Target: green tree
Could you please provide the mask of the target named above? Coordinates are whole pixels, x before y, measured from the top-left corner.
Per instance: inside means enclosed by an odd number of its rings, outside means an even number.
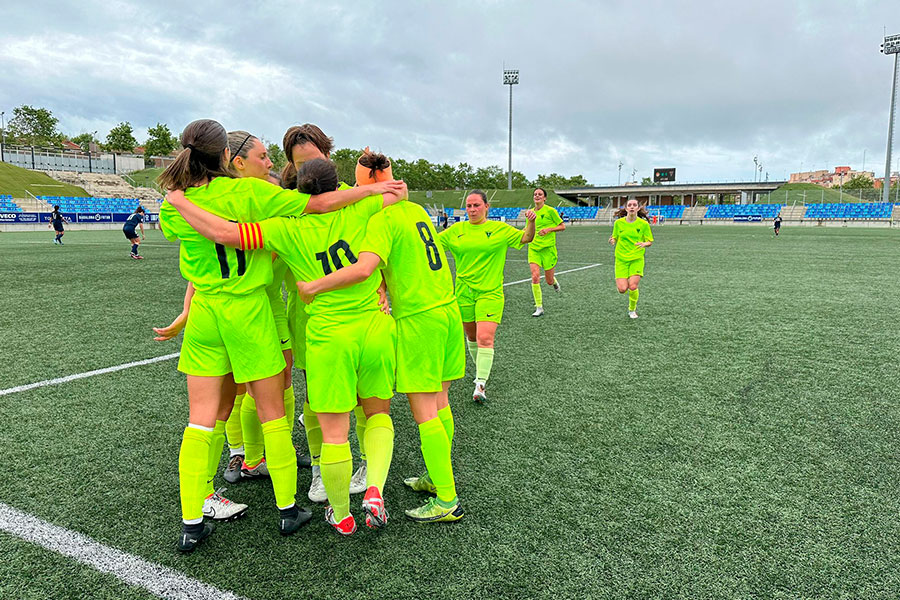
[[[148,138],[144,145],[145,151],[145,157],[158,156],[166,156],[179,147],[179,142],[166,124],[157,123],[157,125],[148,129]]]
[[[662,184],[658,182],[654,183],[651,177],[643,177],[641,183],[641,185],[646,186],[652,186],[656,185],[657,186]]]
[[[269,159],[273,162],[273,170],[280,173],[286,164],[287,160],[283,150],[280,146],[274,143],[269,143],[266,148]]]
[[[132,152],[137,144],[131,124],[127,121],[119,124],[111,129],[106,138],[105,149],[114,152]]]
[[[863,175],[855,175],[846,183],[842,186],[845,190],[868,189],[874,188],[874,181],[871,179]]]
[[[547,175],[539,174],[534,182],[536,187],[541,187],[550,189],[555,188],[565,188],[584,187],[588,185],[587,180],[581,175],[576,175],[571,177],[567,177],[554,173]]]
[[[362,154],[362,150],[355,150],[347,148],[342,148],[332,152],[330,156],[331,160],[336,164],[338,172],[338,177],[339,181],[344,182],[352,186],[356,184],[355,170],[357,161]]]
[[[99,141],[93,133],[84,132],[78,135],[70,137],[68,140],[78,145],[85,151],[89,151],[91,143],[99,144]]]
[[[23,105],[13,109],[13,117],[8,123],[8,131],[11,138],[25,144],[35,146],[43,146],[58,145],[62,140],[62,135],[56,131],[58,120],[49,109],[37,108],[27,105]]]

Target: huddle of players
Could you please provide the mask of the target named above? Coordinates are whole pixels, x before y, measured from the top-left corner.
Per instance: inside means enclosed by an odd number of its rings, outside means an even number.
[[[278,348],[272,305],[261,290],[272,283],[272,251],[286,264],[308,306],[308,324],[293,322],[294,342],[305,333],[308,400],[304,407],[306,433],[327,494],[326,520],[341,534],[351,535],[357,527],[348,506],[352,461],[348,441],[349,413],[361,405],[366,415],[365,442],[368,461],[363,507],[369,527],[382,527],[388,522],[382,492],[393,452],[393,426],[388,411],[396,374],[396,391],[407,393],[419,431],[427,475],[405,481],[412,488],[437,494],[421,507],[405,512],[410,519],[426,522],[458,520],[464,514],[456,493],[450,457],[454,425],[447,398],[450,381],[464,376],[461,324],[474,325],[480,311],[499,318],[498,311],[478,310],[497,302],[490,292],[499,290],[502,315],[502,275],[506,249],[533,241],[535,214],[529,210],[525,233],[500,223],[505,230],[491,242],[494,226],[481,228],[486,242],[460,247],[461,229],[478,223],[461,223],[437,235],[424,209],[406,201],[405,185],[392,181],[389,163],[381,155],[364,154],[358,167],[357,183],[370,179],[373,184],[351,189],[339,184],[333,163],[320,159],[304,161],[303,144],[287,143],[295,127],[285,137],[285,149],[295,165],[302,163],[295,181],[301,193],[283,190],[254,178],[234,179],[225,131],[217,122],[206,120],[191,122],[182,135],[183,153],[159,179],[171,192],[159,218],[167,239],[181,239],[181,271],[194,290],[185,302],[186,328],[179,369],[187,374],[191,419],[185,431],[178,463],[184,525],[178,549],[188,552],[212,532],[212,524],[203,523],[204,505],[212,499],[229,515],[243,515],[211,488],[238,385],[246,383],[255,402],[266,459],[265,471],[271,478],[280,515],[280,533],[289,535],[311,519],[311,513],[295,505],[296,467],[290,435],[293,416],[285,416],[289,392],[280,393],[286,363]],[[391,295],[394,319],[380,311],[377,293],[383,278]],[[457,291],[454,287],[439,246],[450,250],[457,261]],[[466,327],[466,341],[481,344],[482,334]],[[312,444],[321,435],[321,453],[317,458]],[[459,292],[470,282],[483,288]],[[546,273],[548,282],[559,290],[551,271]],[[480,203],[470,194],[466,209]],[[244,463],[241,471],[260,470]],[[487,200],[480,194],[485,216]]]

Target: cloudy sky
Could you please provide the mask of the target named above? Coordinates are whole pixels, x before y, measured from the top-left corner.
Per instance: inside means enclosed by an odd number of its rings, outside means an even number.
[[[503,67],[520,69],[520,84],[514,88],[513,167],[532,178],[540,173],[583,174],[593,185],[616,184],[620,159],[623,178],[650,176],[654,167],[676,167],[679,181],[752,180],[755,154],[773,180],[797,170],[849,165],[883,174],[893,60],[878,53],[883,34],[900,33],[896,0],[867,2],[858,0],[625,2],[576,1],[346,2],[150,2],[82,1],[5,3],[0,21],[0,111],[24,104],[50,108],[67,134],[98,130],[101,139],[117,122],[130,120],[142,142],[149,126],[161,121],[178,133],[193,118],[215,118],[229,129],[245,129],[278,143],[288,125],[315,122],[342,147],[371,146],[395,157],[506,168],[509,89],[501,84]]]

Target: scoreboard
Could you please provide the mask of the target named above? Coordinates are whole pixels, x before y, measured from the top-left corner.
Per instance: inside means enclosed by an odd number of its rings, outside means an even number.
[[[654,183],[667,182],[674,182],[676,169],[674,168],[655,168],[653,174],[653,179]]]

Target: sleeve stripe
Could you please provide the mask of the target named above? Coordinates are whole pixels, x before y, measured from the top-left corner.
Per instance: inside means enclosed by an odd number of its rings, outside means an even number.
[[[246,250],[245,231],[245,224],[241,223],[239,225],[240,247],[241,250]]]
[[[257,242],[256,248],[263,248],[263,237],[261,227],[257,222],[252,225]]]

